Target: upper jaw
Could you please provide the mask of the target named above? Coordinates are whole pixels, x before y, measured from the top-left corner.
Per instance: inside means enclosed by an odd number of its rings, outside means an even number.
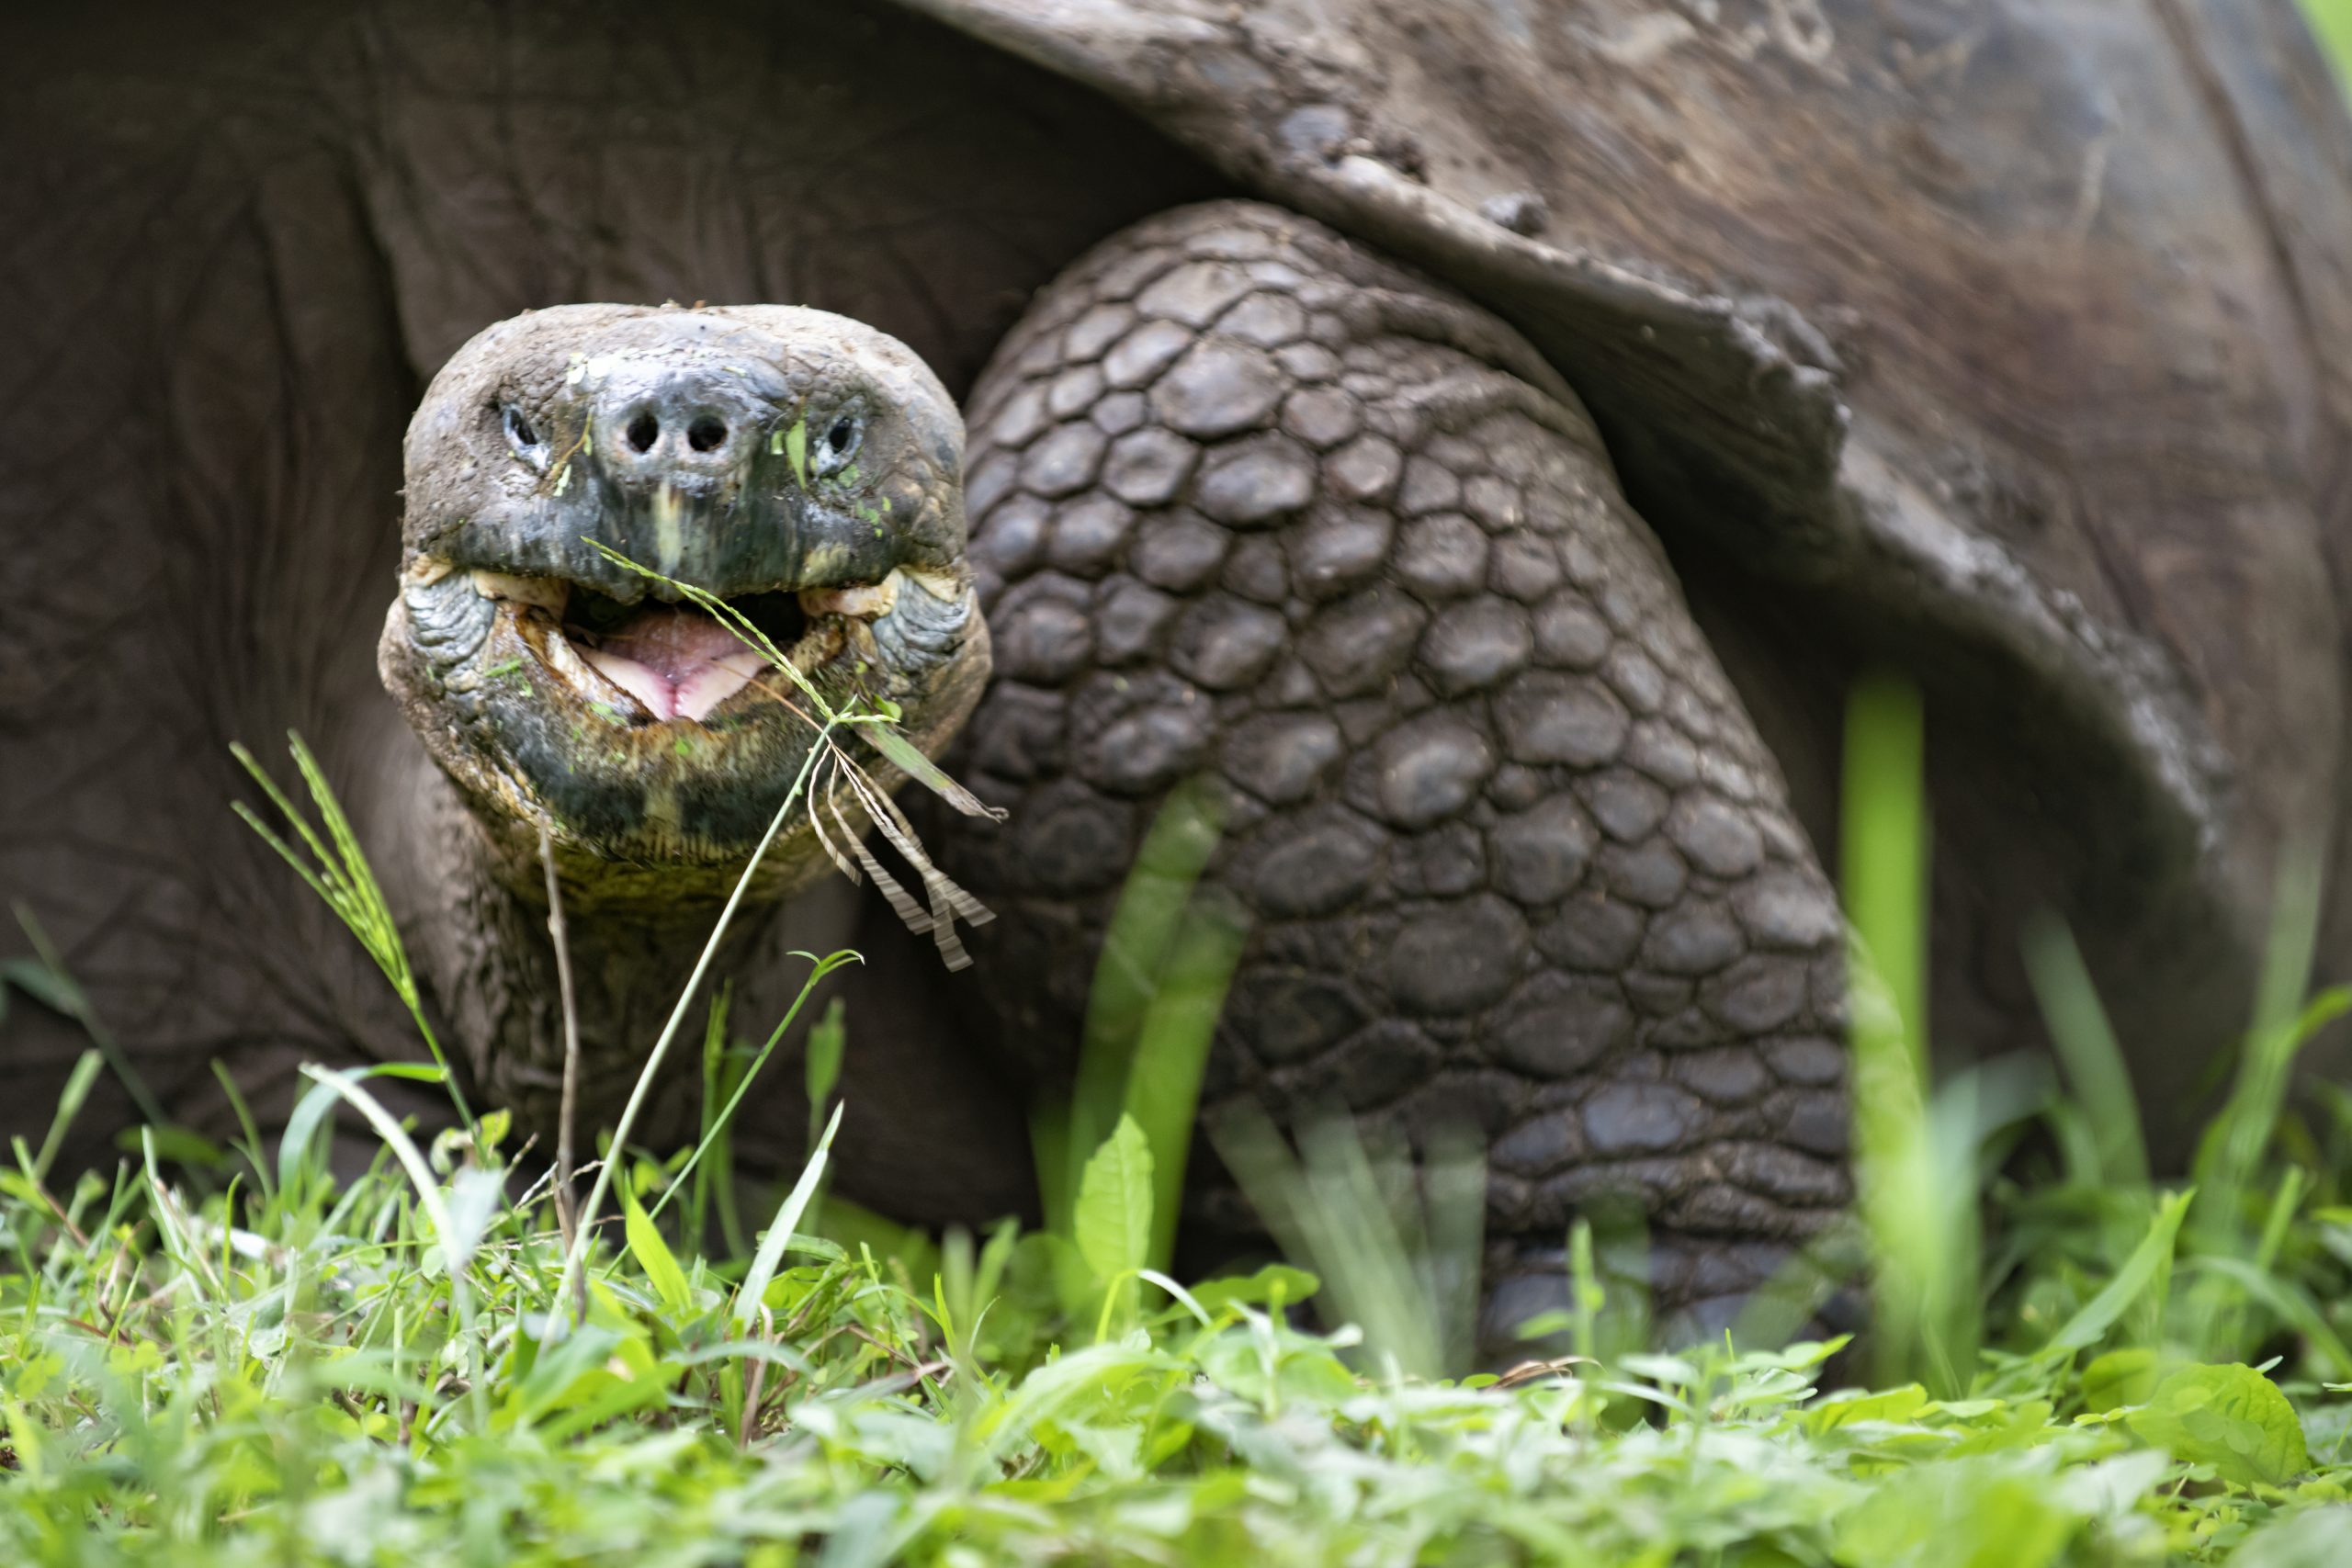
[[[664,578],[723,597],[877,584],[903,565],[949,573],[961,557],[961,516],[947,516],[936,492],[954,484],[956,476],[886,474],[857,488],[777,483],[764,452],[743,476],[691,487],[677,482],[644,487],[616,481],[593,457],[575,457],[519,496],[513,477],[484,493],[442,497],[441,520],[413,523],[409,561],[582,587],[624,604],[683,597]]]
[[[936,379],[900,345],[863,324],[815,311],[772,307],[684,311],[582,305],[531,313],[485,331],[439,374],[409,428],[403,543],[410,558],[583,585],[622,601],[675,595],[620,559],[722,595],[878,583],[900,564],[953,571],[964,556],[960,421]],[[846,461],[827,461],[825,431],[844,413],[857,418],[860,444]]]

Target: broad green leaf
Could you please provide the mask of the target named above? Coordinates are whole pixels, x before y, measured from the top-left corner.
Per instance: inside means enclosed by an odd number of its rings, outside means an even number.
[[[624,1337],[613,1329],[592,1322],[569,1332],[563,1338],[538,1349],[526,1376],[509,1387],[506,1404],[501,1411],[501,1421],[531,1422],[568,1403],[578,1384],[598,1375],[622,1345]]]
[[[1976,1457],[1897,1473],[1872,1490],[1836,1522],[1837,1562],[1855,1566],[1900,1563],[1923,1568],[2041,1568],[2057,1562],[2079,1527],[2078,1517],[2060,1505],[2042,1476],[2019,1472],[1998,1458]]]
[[[1134,1041],[1125,1093],[1125,1110],[1144,1131],[1156,1172],[1151,1262],[1163,1267],[1173,1257],[1186,1166],[1195,1129],[1200,1088],[1219,1019],[1247,935],[1246,922],[1197,901],[1187,908]],[[1483,1172],[1477,1184],[1483,1201]]]
[[[1152,1235],[1152,1158],[1144,1133],[1132,1118],[1123,1114],[1112,1135],[1104,1141],[1086,1165],[1075,1212],[1075,1239],[1082,1257],[1099,1280],[1111,1280],[1146,1266]]]
[[[1214,1313],[1225,1307],[1238,1304],[1290,1306],[1312,1298],[1321,1288],[1321,1280],[1308,1270],[1280,1263],[1269,1263],[1250,1275],[1210,1280],[1192,1289],[1192,1296],[1204,1310]]]
[[[1921,1384],[1913,1383],[1887,1391],[1826,1400],[1804,1416],[1806,1428],[1817,1434],[1857,1422],[1908,1422],[1928,1404],[1927,1392]]]
[[[2126,1418],[2129,1426],[2143,1440],[2188,1462],[2211,1466],[2223,1479],[2241,1485],[2282,1485],[2311,1467],[2301,1426],[2284,1394],[2265,1375],[2244,1364],[2189,1366],[2162,1380],[2145,1405]]]
[[[1251,1335],[1234,1333],[1216,1337],[1202,1347],[1194,1360],[1200,1373],[1217,1385],[1248,1400],[1258,1401],[1273,1395],[1312,1405],[1346,1400],[1359,1393],[1363,1385],[1339,1356],[1329,1341],[1304,1339],[1289,1344],[1281,1357],[1270,1359]]]
[[[2352,1506],[2337,1505],[2276,1520],[2252,1536],[2228,1559],[2233,1568],[2336,1568],[2352,1560]]]
[[[622,1195],[627,1245],[665,1306],[673,1313],[684,1314],[692,1308],[692,1299],[684,1272],[662,1237],[658,1226],[648,1217],[628,1182],[617,1183]]]
[[[2146,1403],[2156,1385],[2156,1352],[2147,1347],[2133,1347],[2110,1351],[2093,1359],[2081,1374],[2081,1386],[2086,1409],[2096,1414]]]

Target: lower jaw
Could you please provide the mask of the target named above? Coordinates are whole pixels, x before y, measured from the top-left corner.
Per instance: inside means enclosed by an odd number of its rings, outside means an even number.
[[[460,674],[436,678],[403,634],[403,606],[396,601],[386,628],[382,670],[396,700],[469,809],[494,879],[533,905],[544,904],[543,827],[570,910],[611,912],[654,921],[708,920],[711,906],[729,896],[808,762],[820,732],[799,691],[785,700],[749,687],[720,702],[704,720],[654,720],[640,708],[597,705],[558,674],[528,620],[503,606],[484,644]],[[746,897],[764,902],[782,898],[825,874],[831,866],[802,806],[795,804],[756,870]],[[982,637],[977,679],[961,679],[954,658],[931,672],[924,692],[893,693],[921,722],[911,739],[933,750],[959,728],[986,674]],[[849,695],[853,657],[814,660],[808,675],[836,701]],[[861,627],[839,626],[840,653],[855,655]],[[870,771],[877,761],[852,739],[842,739]]]

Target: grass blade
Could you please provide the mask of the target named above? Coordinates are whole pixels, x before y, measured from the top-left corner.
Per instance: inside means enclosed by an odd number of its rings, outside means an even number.
[[[792,956],[811,958],[815,965],[796,998],[744,1072],[735,1082],[729,1098],[685,1163],[650,1213],[657,1218],[677,1192],[683,1190],[706,1156],[726,1140],[734,1114],[757,1077],[817,987],[834,971],[852,963],[864,963],[861,954],[842,949],[820,961],[807,953],[795,953]],[[811,1144],[814,1147],[817,1127],[810,1127]]]
[[[1917,1374],[1946,1398],[1962,1393],[1975,1359],[1976,1176],[1973,1136],[1981,1118],[1973,1105],[1943,1103],[1930,1118],[1927,1015],[1928,816],[1924,783],[1925,717],[1917,688],[1898,677],[1876,673],[1858,682],[1849,701],[1842,802],[1842,891],[1854,938],[1849,954],[1855,1171],[1860,1211],[1878,1249],[1878,1371],[1887,1382]]]
[[[2078,947],[2062,921],[2045,913],[2028,921],[2022,940],[2026,967],[2052,1042],[2075,1094],[2082,1100],[2094,1134],[2102,1180],[2120,1186],[2140,1188],[2148,1184],[2149,1168],[2137,1101],[2131,1086],[2129,1068]]]
[[[141,1117],[152,1126],[164,1127],[171,1123],[161,1104],[99,1017],[86,993],[66,969],[59,952],[28,906],[20,901],[11,905],[16,919],[34,950],[40,969],[34,971],[19,969],[9,978],[77,1021],[122,1084]]]
[[[2103,1337],[2132,1303],[2154,1286],[2161,1295],[2163,1277],[2169,1269],[2177,1235],[2194,1198],[2193,1191],[2165,1195],[2144,1237],[2106,1286],[2050,1338],[2045,1353],[2068,1356],[2089,1348]]]
[[[796,1184],[784,1201],[762,1241],[750,1269],[737,1293],[732,1314],[738,1327],[747,1330],[759,1315],[769,1283],[773,1280],[793,1233],[820,1183],[845,1107],[837,1105]]]

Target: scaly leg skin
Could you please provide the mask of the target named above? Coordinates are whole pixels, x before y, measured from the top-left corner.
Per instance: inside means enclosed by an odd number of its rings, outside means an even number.
[[[1840,918],[1824,876],[1785,804],[1779,773],[1690,615],[1655,539],[1624,502],[1592,423],[1559,377],[1498,319],[1312,221],[1258,204],[1223,202],[1167,212],[1107,241],[1050,286],[1002,345],[972,398],[967,502],[999,677],[969,728],[965,774],[1012,819],[948,845],[956,874],[1001,913],[978,965],[1009,1041],[1075,1041],[1103,924],[1159,797],[1191,774],[1222,781],[1229,810],[1210,879],[1248,907],[1253,928],[1222,1022],[1204,1107],[1252,1097],[1286,1123],[1335,1103],[1418,1149],[1443,1124],[1474,1125],[1489,1142],[1486,1346],[1507,1355],[1514,1325],[1560,1301],[1563,1247],[1572,1218],[1591,1203],[1637,1201],[1650,1228],[1655,1310],[1709,1334],[1848,1199]],[[1211,1190],[1195,1217],[1231,1208]]]

